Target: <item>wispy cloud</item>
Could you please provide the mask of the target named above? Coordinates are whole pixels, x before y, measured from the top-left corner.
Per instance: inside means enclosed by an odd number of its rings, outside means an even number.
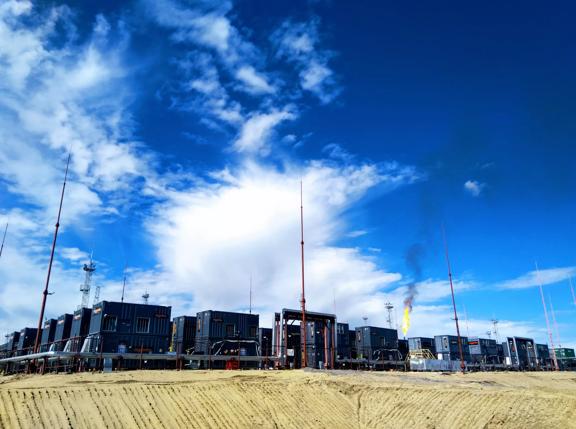
[[[470,194],[475,197],[479,197],[486,185],[485,184],[475,180],[467,180],[464,184],[464,189]]]
[[[266,77],[259,73],[251,66],[242,66],[237,70],[236,75],[237,79],[243,82],[246,90],[251,93],[261,94],[274,93],[276,90],[268,81]]]
[[[502,282],[497,284],[497,287],[501,289],[523,289],[538,286],[539,284],[546,285],[554,284],[565,280],[576,275],[576,266],[570,266],[568,267],[544,269],[537,271],[531,271],[516,278]]]
[[[121,53],[128,38],[121,24],[115,28],[102,16],[97,17],[86,40],[79,40],[75,32],[70,10],[64,6],[48,9],[43,16],[36,15],[30,2],[9,2],[0,9],[0,50],[3,66],[0,70],[0,142],[0,169],[11,193],[19,195],[38,208],[54,210],[59,187],[63,177],[64,161],[69,150],[72,154],[70,190],[67,207],[67,217],[74,220],[87,213],[110,213],[108,206],[110,200],[135,183],[135,179],[153,175],[147,163],[147,155],[140,150],[140,144],[132,139],[132,125],[130,115],[126,110],[130,100],[121,59]]]
[[[268,154],[270,149],[267,144],[273,129],[282,122],[293,119],[297,116],[291,111],[287,109],[280,111],[274,111],[267,113],[259,113],[252,116],[243,124],[238,137],[234,144],[234,149],[239,152],[246,153],[253,153]]]
[[[330,59],[335,55],[334,52],[320,48],[319,18],[315,17],[306,22],[294,22],[290,20],[285,21],[272,35],[271,39],[276,47],[276,56],[296,65],[301,88],[315,95],[323,103],[329,103],[342,91],[335,74],[329,65]]]

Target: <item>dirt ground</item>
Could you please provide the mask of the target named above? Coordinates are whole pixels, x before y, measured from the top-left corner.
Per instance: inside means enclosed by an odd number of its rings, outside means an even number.
[[[355,372],[351,371],[326,372],[298,371],[137,371],[108,374],[89,374],[0,377],[0,428],[90,428],[178,428],[236,428],[492,428],[499,427],[522,428],[576,428],[576,373],[480,373],[468,374]]]

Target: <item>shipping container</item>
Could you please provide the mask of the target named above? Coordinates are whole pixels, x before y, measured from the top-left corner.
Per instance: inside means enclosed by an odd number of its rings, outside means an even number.
[[[468,340],[468,344],[472,363],[493,364],[503,363],[499,360],[497,344],[496,340],[477,337],[470,337]]]
[[[447,335],[434,336],[436,351],[438,359],[447,360],[460,360],[460,354],[458,344],[458,336]],[[465,362],[471,362],[470,352],[468,342],[468,338],[464,336],[460,336],[463,356]]]
[[[6,337],[7,341],[2,346],[2,353],[3,357],[10,357],[14,356],[17,350],[20,336],[20,331],[16,331],[11,333]]]
[[[337,323],[336,328],[336,335],[337,355],[337,359],[351,359],[351,352],[349,330],[349,323]]]
[[[259,331],[258,339],[260,347],[260,355],[264,357],[268,357],[272,356],[272,328],[259,328],[258,333]]]
[[[433,355],[437,354],[436,353],[435,341],[434,338],[428,337],[412,337],[408,339],[408,345],[410,351],[421,350],[428,350]]]
[[[575,350],[571,348],[554,348],[557,359],[566,359],[575,358]]]
[[[214,354],[227,354],[232,352],[232,349],[237,350],[239,341],[241,348],[244,348],[247,355],[256,355],[257,351],[259,320],[259,315],[242,313],[208,310],[197,313],[197,320],[195,346],[195,353],[207,355]]]
[[[41,343],[40,351],[48,351],[50,347],[51,343],[53,343],[55,336],[57,324],[57,319],[49,319],[44,322],[42,330]]]
[[[23,328],[20,332],[17,349],[19,355],[31,353],[34,346],[38,330],[35,328]]]
[[[333,342],[332,337],[332,329],[330,322],[326,323],[321,321],[312,321],[307,323],[306,336],[307,334],[307,366],[313,368],[320,369],[331,365],[332,359]]]
[[[194,352],[196,329],[196,322],[197,318],[194,316],[180,316],[174,318],[172,324],[172,335],[170,351],[180,354],[186,354]]]
[[[356,336],[355,340],[358,358],[373,360],[397,360],[395,359],[390,359],[391,355],[391,351],[396,351],[397,356],[398,344],[398,332],[394,329],[370,326],[364,326],[355,328]]]
[[[399,339],[398,342],[398,350],[400,354],[400,359],[405,361],[407,357],[409,352],[409,347],[408,340],[403,339]]]
[[[170,319],[171,307],[153,305],[103,301],[93,306],[90,322],[89,335],[84,342],[82,351],[121,353],[167,353],[170,343]]]
[[[73,314],[63,314],[58,318],[57,323],[54,340],[55,347],[52,349],[55,351],[61,351],[64,349],[66,342],[70,337],[71,327],[73,318]]]
[[[508,337],[506,341],[503,344],[507,364],[520,369],[525,369],[536,368],[538,365],[534,340],[529,338],[519,337]]]

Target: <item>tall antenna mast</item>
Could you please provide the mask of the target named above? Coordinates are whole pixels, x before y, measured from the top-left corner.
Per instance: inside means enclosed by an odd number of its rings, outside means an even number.
[[[71,155],[69,152],[66,166],[65,175],[62,187],[60,200],[57,218],[51,251],[48,268],[46,280],[39,317],[37,332],[34,347],[34,353],[38,352],[40,344],[41,333],[47,297],[50,278],[58,232],[60,224],[60,220],[67,178]]]
[[[445,256],[448,268],[448,273],[451,291],[452,301],[454,313],[454,318],[456,327],[458,344],[460,359],[460,365],[462,372],[465,372],[465,367],[463,351],[458,319],[453,284],[451,266],[449,257],[448,250],[447,242],[445,232],[444,225],[442,225],[442,232],[445,250]]]
[[[551,352],[554,365],[555,369],[559,370],[558,364],[555,351],[552,333],[548,316],[547,308],[544,296],[542,284],[540,280],[539,268],[537,262],[535,261],[536,272],[537,274],[537,279],[543,307],[547,330],[551,348]]]
[[[562,347],[561,345],[561,341],[558,326],[556,321],[555,312],[550,294],[549,295],[549,299],[550,307],[554,329],[558,343],[558,347]]]
[[[84,283],[80,286],[80,290],[82,293],[82,299],[80,308],[84,308],[88,307],[89,303],[90,294],[91,286],[92,276],[95,270],[95,265],[93,261],[93,255],[91,252],[89,263],[83,265],[83,269],[85,272],[85,278]]]
[[[143,301],[145,305],[148,305],[150,294],[149,295],[147,288],[145,294],[142,295]]]
[[[3,250],[4,245],[7,232],[8,227],[8,223],[7,221],[5,228],[5,230],[3,236],[2,243],[0,247],[0,257],[1,257]]]
[[[394,307],[390,302],[386,302],[385,305],[385,307],[387,311],[387,323],[390,329],[393,329],[392,322],[392,311],[394,308]]]
[[[499,322],[499,320],[498,320],[494,317],[491,321],[493,325],[493,332],[495,336],[495,338],[498,344],[499,340],[498,330],[497,326]]]
[[[100,300],[100,296],[101,286],[100,284],[96,284],[93,300],[93,305],[97,304]]]
[[[307,341],[306,312],[305,303],[306,305],[305,294],[305,282],[304,259],[304,237],[303,214],[303,186],[301,181],[300,183],[301,191],[300,195],[301,199],[301,208],[300,212],[301,216],[301,290],[301,301],[302,321],[302,325],[301,332],[303,348],[302,355],[302,366],[307,368]]]
[[[122,290],[121,303],[123,303],[125,294],[126,278],[126,264],[125,264],[123,276],[123,285]]]
[[[467,311],[465,304],[463,304],[463,308],[465,317],[466,327],[467,336],[468,338],[470,337],[469,332],[469,321]]]

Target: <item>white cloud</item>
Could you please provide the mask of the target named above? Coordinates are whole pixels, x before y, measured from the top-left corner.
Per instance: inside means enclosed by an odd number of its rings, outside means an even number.
[[[546,285],[554,284],[568,279],[576,275],[576,267],[572,266],[568,267],[544,269],[538,271],[534,270],[520,276],[514,279],[508,280],[497,284],[497,287],[503,289],[521,289],[539,286],[539,284]]]
[[[134,184],[134,179],[141,177],[155,179],[148,165],[148,157],[131,138],[131,118],[127,111],[129,99],[121,55],[127,36],[121,29],[112,34],[111,26],[103,16],[97,17],[91,34],[85,42],[80,42],[72,29],[71,12],[65,7],[47,9],[44,17],[36,16],[24,27],[22,19],[32,18],[33,10],[29,7],[18,9],[19,14],[14,14],[14,8],[0,8],[0,53],[3,65],[0,71],[0,176],[6,181],[9,192],[20,196],[40,210],[54,214],[63,177],[66,155],[69,150],[72,156],[64,216],[69,223],[85,214],[114,213],[104,202]],[[58,24],[69,31],[58,46],[52,40]]]
[[[269,316],[281,306],[297,306],[299,290],[299,180],[303,179],[306,253],[307,298],[311,310],[332,311],[334,290],[338,300],[344,299],[363,307],[365,302],[372,302],[374,294],[401,279],[399,273],[390,273],[380,268],[371,256],[363,254],[359,249],[334,246],[334,242],[346,235],[346,225],[342,215],[369,190],[377,186],[387,191],[411,183],[415,179],[402,167],[383,169],[376,165],[353,165],[343,166],[317,161],[304,168],[288,165],[280,170],[247,161],[239,170],[227,170],[212,177],[221,179],[216,183],[173,195],[173,199],[159,206],[146,225],[157,251],[160,272],[170,280],[155,286],[152,295],[165,297],[191,295],[188,305],[196,311],[208,308],[247,309],[247,289],[251,272],[255,291],[254,300],[257,310],[263,314],[263,324],[269,324]],[[349,310],[341,311],[341,318],[361,318],[352,305]],[[382,311],[374,307],[374,317]]]
[[[295,23],[289,20],[285,21],[272,35],[271,39],[276,48],[276,56],[280,59],[284,59],[290,63],[295,64],[298,70],[301,88],[314,94],[324,104],[328,103],[338,96],[341,90],[333,71],[328,64],[334,53],[320,48],[319,22],[319,18],[312,18],[307,22]]]
[[[245,86],[248,92],[259,94],[264,93],[271,93],[275,92],[275,88],[269,84],[265,77],[257,73],[255,69],[251,66],[243,66],[238,69],[236,73],[236,77],[245,84]]]
[[[237,139],[234,143],[234,149],[239,152],[244,153],[255,153],[266,154],[269,152],[268,141],[274,128],[282,122],[295,119],[295,114],[287,109],[280,111],[274,111],[267,113],[259,113],[252,116],[244,123]]]
[[[88,261],[89,257],[88,253],[83,251],[76,247],[60,247],[59,252],[63,258],[75,262],[82,260],[83,261]]]
[[[353,230],[347,234],[347,237],[351,238],[355,238],[366,235],[368,232],[365,230]]]
[[[464,184],[464,189],[474,197],[478,197],[482,192],[486,185],[483,183],[473,180],[467,180]]]

